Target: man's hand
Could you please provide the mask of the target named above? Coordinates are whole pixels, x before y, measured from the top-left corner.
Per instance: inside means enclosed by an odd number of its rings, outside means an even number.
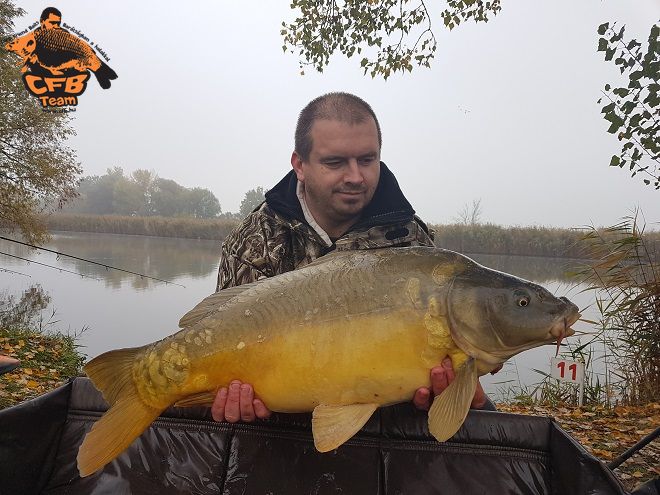
[[[251,385],[242,382],[238,380],[234,380],[230,383],[229,388],[221,388],[218,392],[211,408],[211,412],[212,416],[215,421],[226,421],[232,423],[240,421],[247,422],[253,422],[256,418],[263,419],[270,417],[271,412],[260,399],[254,397],[254,391]]]
[[[425,410],[429,409],[434,396],[443,392],[454,379],[455,375],[451,360],[447,355],[443,360],[440,366],[433,367],[430,372],[431,378],[431,388],[423,387],[418,389],[413,398],[413,403],[418,409]],[[478,409],[483,408],[487,401],[487,397],[480,383],[478,381],[474,397],[471,404],[471,408]]]

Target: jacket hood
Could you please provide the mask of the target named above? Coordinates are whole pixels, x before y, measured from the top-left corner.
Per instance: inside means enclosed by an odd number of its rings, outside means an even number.
[[[409,221],[414,218],[415,211],[403,194],[395,177],[382,161],[381,166],[379,182],[371,202],[365,207],[359,220],[350,230],[355,230],[398,222]],[[292,169],[280,182],[265,194],[266,202],[268,206],[278,213],[286,217],[293,218],[307,224],[299,201],[296,194],[297,180],[295,173]]]

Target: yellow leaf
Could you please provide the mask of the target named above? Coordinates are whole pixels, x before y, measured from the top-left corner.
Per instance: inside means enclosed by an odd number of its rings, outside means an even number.
[[[27,385],[28,388],[34,389],[38,387],[38,383],[37,382],[33,380],[29,380],[26,385]]]
[[[592,450],[594,455],[601,458],[608,459],[612,459],[614,456],[613,452],[611,452],[607,450],[595,448],[593,449]]]
[[[641,478],[643,475],[644,474],[640,471],[634,471],[636,472],[632,473],[632,476],[636,478]]]

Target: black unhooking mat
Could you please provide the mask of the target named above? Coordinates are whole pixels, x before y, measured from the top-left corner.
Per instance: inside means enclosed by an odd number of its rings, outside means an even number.
[[[77,475],[76,456],[84,435],[108,407],[87,378],[76,378],[64,386],[46,395],[0,412],[0,494],[331,494],[495,494],[570,494],[627,494],[605,465],[589,454],[551,419],[482,411],[471,411],[464,425],[449,442],[439,443],[430,437],[426,425],[426,415],[405,404],[380,409],[355,437],[334,452],[322,454],[314,450],[308,414],[276,414],[266,422],[233,425],[212,422],[207,408],[170,408],[158,419],[121,455],[101,471],[82,479]]]

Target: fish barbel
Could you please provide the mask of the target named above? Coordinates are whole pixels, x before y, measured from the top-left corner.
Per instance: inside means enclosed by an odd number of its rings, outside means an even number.
[[[449,354],[457,376],[444,392],[436,397],[429,411],[429,430],[440,442],[448,439],[459,429],[467,414],[480,375],[490,372],[517,353],[573,334],[571,326],[579,317],[578,308],[565,298],[556,298],[541,286],[482,266],[461,254],[437,248],[411,247],[338,252],[323,257],[302,268],[258,282],[223,290],[206,298],[180,320],[181,331],[155,343],[138,348],[110,351],[92,360],[83,368],[111,407],[93,427],[80,446],[77,463],[82,477],[97,471],[127,448],[167,406],[210,405],[218,390],[235,378],[251,384],[268,408],[277,412],[313,412],[312,429],[316,448],[322,452],[334,450],[356,433],[378,407],[411,400],[417,388],[430,385],[429,370]]]

